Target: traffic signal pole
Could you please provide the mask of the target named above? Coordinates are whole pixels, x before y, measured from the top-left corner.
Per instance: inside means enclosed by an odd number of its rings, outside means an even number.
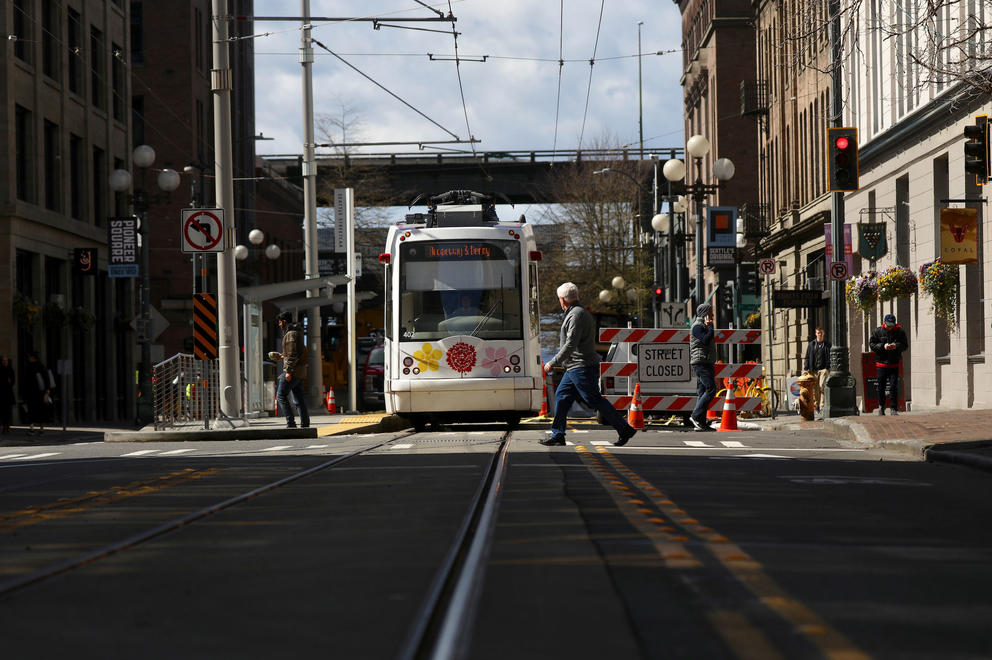
[[[831,332],[830,371],[826,382],[823,413],[824,418],[858,415],[856,399],[856,383],[849,370],[849,353],[847,331],[847,313],[844,281],[831,279]],[[831,49],[832,53],[832,126],[842,127],[843,105],[842,48],[841,37],[840,0],[830,0],[829,4]],[[845,260],[844,239],[844,192],[833,192],[831,208],[831,238],[835,260]]]

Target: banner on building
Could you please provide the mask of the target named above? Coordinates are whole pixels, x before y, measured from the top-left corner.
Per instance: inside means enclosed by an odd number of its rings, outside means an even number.
[[[737,215],[737,207],[708,207],[707,212],[707,225],[708,231],[707,242],[708,246],[736,247]]]
[[[886,227],[886,223],[883,222],[879,223],[858,223],[859,247],[858,253],[861,257],[870,261],[877,261],[887,254]]]
[[[132,216],[112,217],[108,219],[108,246],[109,250],[108,277],[137,277],[139,273],[138,262],[137,217]]]
[[[941,260],[947,264],[967,264],[976,263],[978,258],[977,244],[978,224],[977,209],[969,208],[944,208],[940,210],[941,233],[940,245]]]

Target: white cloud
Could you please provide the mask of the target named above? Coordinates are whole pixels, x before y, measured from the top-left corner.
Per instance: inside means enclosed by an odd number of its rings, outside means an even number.
[[[463,62],[460,67],[471,132],[483,142],[476,148],[487,150],[551,149],[553,143],[558,75],[560,3],[547,0],[453,0],[460,56],[492,56],[485,63]],[[468,137],[454,62],[431,62],[426,55],[452,56],[454,43],[450,34],[383,28],[375,31],[367,21],[317,25],[313,36],[449,131]],[[642,19],[642,52],[649,53],[680,48],[680,19],[677,4],[657,0],[608,4],[603,15],[583,142],[613,133],[622,141],[636,143],[638,134],[638,58],[606,59],[637,54],[637,21]],[[303,149],[298,24],[286,22],[257,22],[254,32],[274,34],[256,39],[256,129],[275,140],[258,144],[263,153],[299,153]],[[363,140],[447,140],[450,136],[320,48],[315,48],[314,89],[316,113],[337,111],[342,102],[354,107],[363,120]],[[562,71],[557,147],[575,149],[581,130],[589,72],[601,2],[597,0],[570,0],[564,4],[564,57],[567,61]],[[665,136],[647,143],[655,148],[682,144],[682,102],[678,78],[682,59],[679,53],[643,56],[644,137]],[[373,16],[427,16],[429,11],[408,0],[375,0],[358,5]],[[355,16],[356,3],[343,0],[311,0],[312,16]],[[256,16],[297,14],[300,5],[274,0],[255,0]],[[411,27],[450,29],[449,23],[412,23]],[[553,61],[502,59],[495,57],[545,58]],[[408,57],[389,56],[385,53],[410,53]],[[387,151],[390,147],[375,147],[368,150]]]

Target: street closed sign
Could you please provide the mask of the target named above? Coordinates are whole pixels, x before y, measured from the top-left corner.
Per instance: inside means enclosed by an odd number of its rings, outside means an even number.
[[[684,382],[690,380],[689,356],[689,343],[660,343],[646,342],[638,345],[638,378],[641,383],[654,382]]]

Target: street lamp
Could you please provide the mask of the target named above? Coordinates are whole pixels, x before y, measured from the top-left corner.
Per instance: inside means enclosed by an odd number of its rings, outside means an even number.
[[[702,212],[703,203],[706,197],[717,192],[723,183],[733,177],[735,168],[729,158],[720,158],[713,164],[713,172],[719,183],[715,184],[705,184],[702,180],[702,160],[710,150],[709,140],[700,135],[694,135],[687,140],[686,151],[696,162],[696,179],[694,183],[685,185],[686,192],[696,203],[694,220],[695,230],[696,272],[695,307],[704,301],[704,288]],[[685,163],[677,159],[671,159],[663,166],[663,173],[666,179],[673,182],[683,179],[686,173]]]
[[[248,235],[249,240],[254,246],[259,246],[265,241],[265,234],[259,229],[255,228],[250,231]],[[281,256],[281,248],[277,245],[273,243],[265,247],[263,252],[268,259],[275,260]],[[242,243],[234,247],[233,253],[236,260],[243,261],[247,259],[249,255],[249,248]]]
[[[130,206],[139,218],[138,236],[140,241],[140,322],[138,326],[138,342],[140,346],[139,395],[137,409],[137,420],[139,424],[146,424],[154,418],[154,410],[152,400],[150,336],[150,236],[147,225],[147,213],[150,202],[159,200],[161,196],[150,197],[145,186],[145,177],[147,169],[153,164],[156,155],[154,149],[148,145],[139,145],[132,152],[132,163],[141,170],[140,187],[135,188],[130,197]],[[180,175],[172,169],[166,168],[160,171],[157,177],[157,186],[165,196],[178,188],[181,181]],[[123,193],[132,187],[132,176],[127,170],[117,169],[110,173],[108,183],[113,191]]]

